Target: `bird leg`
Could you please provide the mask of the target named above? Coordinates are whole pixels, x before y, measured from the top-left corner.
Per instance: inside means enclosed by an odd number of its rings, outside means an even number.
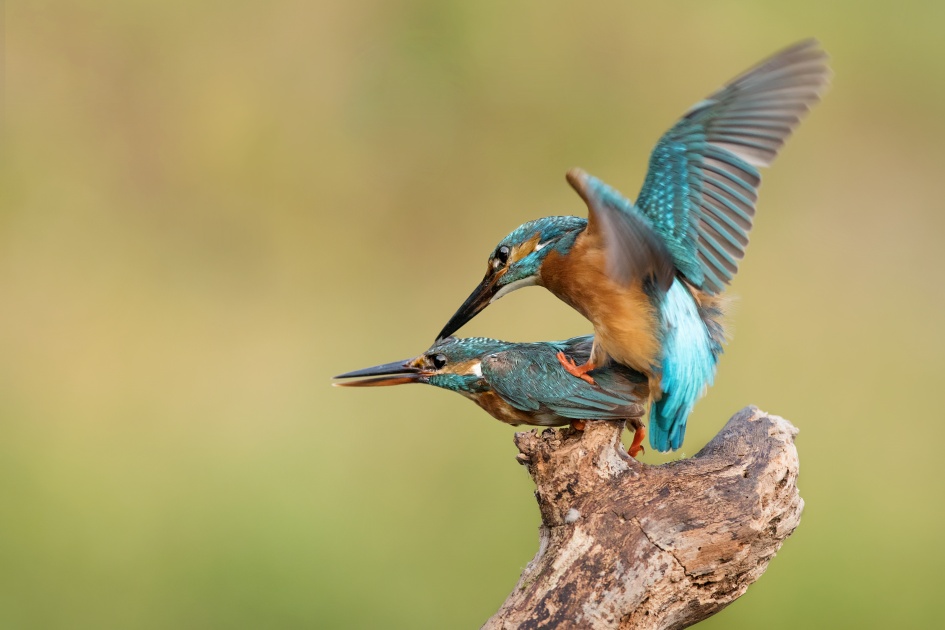
[[[628,449],[628,453],[633,457],[636,458],[639,453],[646,453],[642,443],[646,435],[646,429],[642,425],[635,429],[634,437],[632,443]]]
[[[586,420],[571,420],[570,423],[571,428],[577,431],[584,431],[586,427]]]
[[[594,379],[586,373],[596,368],[591,360],[581,366],[579,366],[562,352],[559,351],[556,356],[567,372],[586,381],[591,384],[595,384]]]

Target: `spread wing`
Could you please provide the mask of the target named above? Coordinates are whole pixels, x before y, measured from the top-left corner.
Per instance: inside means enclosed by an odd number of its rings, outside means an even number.
[[[566,371],[556,357],[558,351],[563,350],[579,361],[588,357],[590,350],[590,336],[558,343],[520,344],[507,350],[488,355],[482,359],[481,368],[484,377],[498,395],[517,409],[533,412],[547,410],[570,419],[618,420],[641,416],[645,410],[638,402],[637,390],[646,381],[635,383],[632,379],[634,373],[622,367],[615,369],[606,368],[592,373],[597,384],[593,385],[575,377]]]
[[[589,213],[587,233],[590,237],[602,237],[606,253],[609,275],[621,284],[627,284],[634,278],[653,278],[664,291],[668,289],[675,275],[675,269],[670,253],[659,234],[653,230],[649,219],[616,190],[580,169],[574,168],[569,171],[566,176],[569,183],[587,204]]]
[[[660,139],[651,156],[647,175],[636,205],[666,244],[676,266],[694,286],[711,294],[719,293],[732,279],[744,254],[753,220],[760,176],[756,168],[769,166],[805,113],[818,101],[829,80],[827,57],[816,40],[806,40],[787,48],[739,76],[692,108]]]

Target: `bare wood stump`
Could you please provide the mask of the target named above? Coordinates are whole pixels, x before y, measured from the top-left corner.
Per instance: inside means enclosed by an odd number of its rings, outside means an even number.
[[[803,504],[797,489],[798,457],[793,441],[798,429],[785,420],[749,406],[732,417],[720,433],[694,457],[658,466],[644,465],[629,457],[620,443],[622,425],[591,421],[584,432],[562,429],[516,433],[518,456],[535,482],[541,518],[539,550],[498,612],[483,627],[489,629],[572,627],[588,628],[665,629],[687,627],[717,612],[742,595],[765,570],[771,558],[799,523]]]

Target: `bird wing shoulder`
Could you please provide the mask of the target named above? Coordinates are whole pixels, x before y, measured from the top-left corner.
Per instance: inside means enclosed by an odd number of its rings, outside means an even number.
[[[608,275],[619,283],[625,285],[636,279],[653,278],[662,289],[668,289],[675,273],[672,257],[658,233],[654,231],[647,217],[616,190],[580,169],[574,168],[567,173],[567,181],[587,204],[589,217],[586,237],[591,239],[600,238],[604,244]]]

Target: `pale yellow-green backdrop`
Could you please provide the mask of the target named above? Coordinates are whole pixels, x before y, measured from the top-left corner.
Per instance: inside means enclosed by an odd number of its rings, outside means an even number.
[[[748,595],[704,625],[708,628],[930,627],[945,624],[942,595],[944,492],[941,480],[945,314],[945,2],[822,1],[504,2],[6,2],[3,158],[0,233],[0,628],[469,628],[494,612],[536,550],[538,515],[527,473],[515,463],[511,432],[459,396],[425,387],[343,391],[328,386],[336,373],[414,355],[424,349],[483,273],[489,248],[520,222],[546,214],[586,212],[562,176],[577,164],[634,196],[654,141],[687,107],[756,60],[802,37],[817,36],[832,55],[836,79],[824,103],[806,121],[766,177],[749,254],[734,285],[733,335],[712,388],[691,419],[683,452],[694,455],[738,408],[751,402],[800,426],[802,524]],[[532,288],[500,301],[462,331],[516,340],[555,339],[590,331],[586,322],[542,291]]]

